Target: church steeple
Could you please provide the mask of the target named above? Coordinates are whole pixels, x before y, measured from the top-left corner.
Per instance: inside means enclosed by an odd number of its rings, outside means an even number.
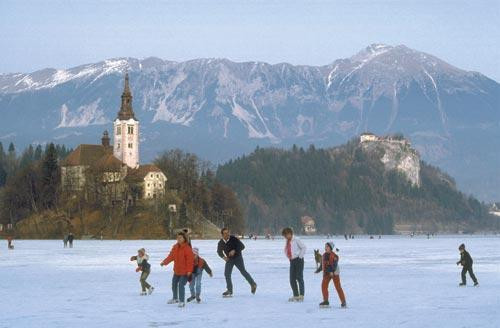
[[[132,118],[135,119],[135,115],[133,111],[132,104],[132,96],[129,85],[129,78],[128,73],[125,74],[125,78],[124,89],[121,98],[121,105],[120,110],[118,113],[118,119],[121,120],[128,120]]]

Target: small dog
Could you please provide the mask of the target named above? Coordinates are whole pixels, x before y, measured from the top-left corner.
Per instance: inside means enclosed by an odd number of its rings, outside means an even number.
[[[320,249],[315,249],[314,252],[314,257],[316,264],[316,269],[315,273],[319,273],[322,269],[322,255],[319,250]]]

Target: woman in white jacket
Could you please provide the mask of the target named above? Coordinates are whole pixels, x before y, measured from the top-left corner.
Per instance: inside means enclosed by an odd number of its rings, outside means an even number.
[[[293,292],[293,296],[288,300],[291,302],[302,302],[304,299],[304,281],[303,277],[304,263],[304,256],[306,252],[306,247],[301,240],[294,236],[292,228],[287,228],[283,229],[282,234],[286,241],[284,251],[286,255],[290,262],[290,284]]]

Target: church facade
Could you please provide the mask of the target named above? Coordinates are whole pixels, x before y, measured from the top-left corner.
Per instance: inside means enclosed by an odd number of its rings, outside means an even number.
[[[104,131],[100,145],[80,144],[61,164],[61,180],[63,189],[67,192],[81,192],[89,189],[90,184],[94,190],[98,190],[109,200],[114,201],[119,200],[130,201],[130,197],[146,199],[154,199],[164,195],[166,186],[167,178],[163,172],[154,164],[140,165],[139,147],[140,143],[139,132],[139,122],[135,116],[132,105],[132,94],[130,90],[128,73],[126,74],[120,109],[116,118],[113,123],[113,145],[110,144],[110,138],[108,132]],[[134,189],[134,193],[128,192]]]

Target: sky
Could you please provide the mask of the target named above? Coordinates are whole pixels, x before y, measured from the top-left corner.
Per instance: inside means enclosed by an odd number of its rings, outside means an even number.
[[[400,44],[432,54],[462,69],[478,71],[500,82],[500,0],[482,1],[414,0],[351,0],[345,1],[291,0],[287,1],[263,0],[134,1],[126,0],[35,1],[29,0],[0,0],[0,73],[17,72],[29,72],[48,67],[66,68],[116,57],[131,57],[142,58],[153,56],[169,60],[182,61],[201,57],[210,58],[224,57],[236,61],[263,61],[271,63],[288,62],[293,64],[322,65],[330,63],[336,59],[349,57],[371,43]]]

